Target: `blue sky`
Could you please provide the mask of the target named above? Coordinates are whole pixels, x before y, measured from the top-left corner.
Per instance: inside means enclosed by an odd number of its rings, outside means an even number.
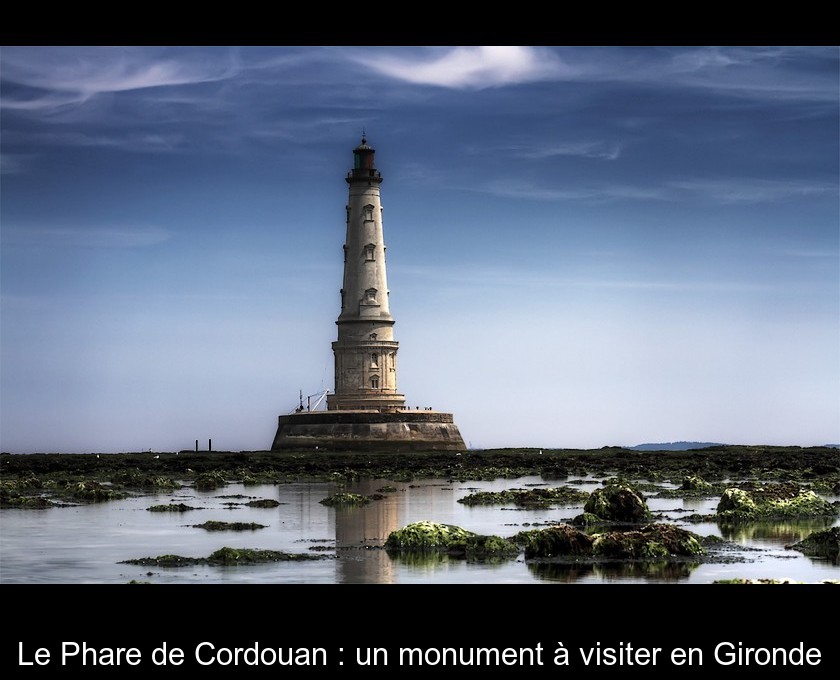
[[[465,440],[474,448],[517,446],[583,448],[681,440],[808,445],[840,442],[840,214],[838,198],[839,52],[837,46],[609,47],[35,47],[13,46],[0,49],[2,351],[0,449],[12,452],[178,450],[212,438],[214,449],[253,450],[269,448],[279,415],[293,410],[299,397],[332,387],[347,187],[343,181],[364,128],[383,176],[382,197],[391,305],[400,352],[398,386],[409,404],[453,412]]]

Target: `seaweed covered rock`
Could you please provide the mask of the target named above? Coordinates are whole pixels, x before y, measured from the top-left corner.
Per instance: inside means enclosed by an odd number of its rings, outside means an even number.
[[[840,553],[840,527],[833,527],[825,530],[814,532],[802,540],[792,545],[785,547],[801,552],[805,555],[815,557],[826,557],[836,562]]]
[[[700,537],[692,532],[669,524],[656,523],[647,525],[638,530],[607,532],[593,536],[592,552],[594,556],[619,559],[656,560],[666,559],[673,556],[694,556],[704,553]]]
[[[559,503],[576,503],[587,499],[589,494],[572,488],[563,486],[551,488],[517,489],[510,489],[496,492],[490,491],[479,491],[458,499],[458,502],[469,506],[480,505],[498,505],[511,503],[519,507],[544,508]]]
[[[202,565],[219,566],[237,566],[273,562],[300,561],[326,559],[330,559],[330,556],[307,553],[288,553],[270,550],[247,549],[224,547],[216,551],[206,558],[193,558],[173,554],[125,560],[119,563],[141,566],[178,567]]]
[[[28,495],[12,492],[5,489],[0,489],[0,508],[42,509],[52,507],[56,504],[44,497],[39,495]]]
[[[127,496],[124,492],[117,491],[96,481],[88,480],[85,480],[66,484],[65,491],[72,497],[80,500],[94,502],[100,502],[121,499]]]
[[[473,535],[466,538],[463,542],[455,541],[451,543],[447,551],[452,556],[463,556],[470,560],[502,559],[515,557],[521,552],[517,544],[510,540],[496,535]]]
[[[617,480],[609,480],[604,486],[593,491],[584,505],[584,512],[593,514],[604,520],[615,522],[640,523],[649,520],[651,515],[642,493],[629,483]]]
[[[456,544],[464,544],[468,538],[476,536],[475,533],[454,525],[443,524],[430,521],[421,521],[407,525],[401,529],[391,532],[385,542],[384,546],[386,550],[397,551],[444,551]]]
[[[264,508],[273,508],[278,506],[281,504],[279,501],[272,499],[257,499],[243,504],[249,507]]]
[[[209,520],[201,524],[191,525],[195,528],[201,528],[207,531],[253,531],[258,529],[267,528],[267,525],[255,523],[237,522],[229,522],[214,520]]]
[[[355,493],[339,492],[331,495],[318,502],[329,507],[344,506],[361,506],[369,503],[375,498]]]
[[[147,508],[147,511],[154,512],[184,512],[197,509],[182,503],[175,504],[171,503],[169,504],[164,504],[154,505]]]
[[[574,517],[571,523],[576,527],[591,528],[608,523],[607,521],[594,514],[587,512],[581,514]]]
[[[279,562],[323,559],[325,556],[306,553],[287,553],[278,551],[224,547],[210,555],[206,560],[208,564],[215,565],[234,566],[254,564],[269,562]]]
[[[218,488],[226,486],[227,482],[224,475],[221,472],[215,471],[200,473],[196,478],[194,483],[196,490],[214,490]]]
[[[457,526],[427,521],[422,521],[407,525],[391,533],[386,540],[384,547],[388,552],[400,554],[445,553],[451,557],[464,557],[470,560],[505,559],[517,556],[520,551],[519,546],[511,540],[494,535],[480,535]]]
[[[569,525],[563,524],[542,529],[520,532],[514,537],[515,541],[524,547],[524,554],[526,559],[547,557],[591,555],[592,551],[593,538]]]
[[[110,477],[113,484],[131,488],[150,489],[176,489],[180,488],[180,484],[171,478],[164,476],[155,476],[150,474],[146,474],[136,469],[128,469],[118,471]]]
[[[744,521],[781,518],[835,516],[838,508],[812,491],[803,489],[792,483],[762,485],[752,489],[732,487],[725,490],[718,504],[716,511],[719,519],[734,521]]]
[[[681,486],[681,490],[692,491],[708,491],[712,489],[712,484],[708,482],[696,475],[687,475],[682,479]]]

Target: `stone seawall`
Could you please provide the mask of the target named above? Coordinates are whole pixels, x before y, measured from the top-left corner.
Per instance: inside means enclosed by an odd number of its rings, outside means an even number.
[[[465,451],[466,447],[451,413],[428,411],[377,412],[355,411],[322,411],[291,414],[279,417],[278,427],[271,451],[289,450],[364,451],[401,452],[424,451]]]

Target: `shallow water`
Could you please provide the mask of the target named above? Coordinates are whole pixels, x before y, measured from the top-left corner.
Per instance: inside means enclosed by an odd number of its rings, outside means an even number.
[[[832,521],[808,520],[752,524],[723,529],[713,522],[690,524],[681,520],[690,513],[713,514],[718,499],[655,498],[646,493],[649,508],[660,518],[700,534],[720,536],[737,544],[727,563],[682,563],[662,565],[526,563],[522,557],[497,563],[474,563],[439,555],[423,558],[393,558],[379,548],[390,532],[415,521],[428,520],[461,526],[476,533],[510,536],[521,530],[569,520],[582,511],[582,503],[527,510],[509,506],[468,506],[456,501],[475,491],[566,485],[589,491],[600,482],[595,479],[544,482],[540,477],[463,482],[431,478],[408,483],[372,479],[347,484],[307,483],[247,486],[232,484],[214,491],[202,492],[186,486],[175,492],[139,495],[119,501],[40,510],[0,509],[0,583],[125,583],[132,580],[166,583],[646,583],[658,582],[707,583],[726,578],[784,578],[810,583],[840,578],[840,567],[822,559],[808,557],[784,547],[830,525]],[[169,554],[204,558],[223,546],[303,553],[314,547],[329,547],[329,551],[311,551],[330,559],[242,566],[143,567],[120,563],[124,560]],[[382,499],[361,507],[331,508],[318,502],[338,490],[371,495],[384,486],[397,487]],[[193,526],[210,520],[253,522],[268,526],[259,530],[210,532]],[[181,502],[197,509],[181,513],[147,511],[151,505]],[[274,508],[250,508],[243,503],[257,499],[275,499],[282,504]]]

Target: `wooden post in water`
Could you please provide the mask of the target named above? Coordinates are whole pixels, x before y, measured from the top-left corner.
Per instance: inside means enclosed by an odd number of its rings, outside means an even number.
[[[199,448],[199,441],[197,438],[195,441],[195,451],[198,452]]]
[[[212,439],[208,439],[208,451],[212,451]]]

